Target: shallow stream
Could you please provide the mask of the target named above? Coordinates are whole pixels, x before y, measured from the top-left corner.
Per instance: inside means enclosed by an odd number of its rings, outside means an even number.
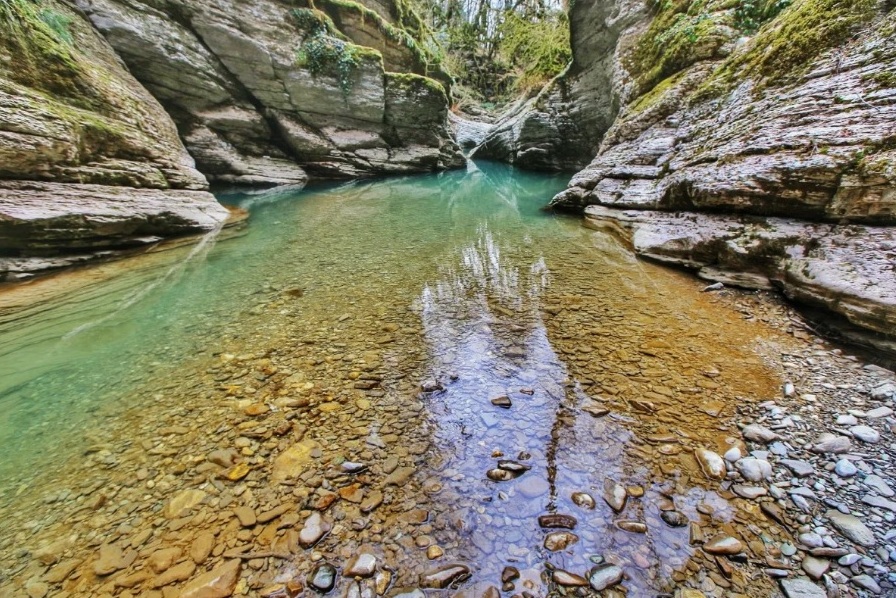
[[[766,595],[765,546],[788,536],[745,501],[734,500],[705,477],[692,454],[700,446],[722,453],[741,440],[733,421],[739,404],[776,397],[783,377],[766,357],[794,340],[734,310],[685,274],[644,263],[611,236],[583,228],[580,219],[540,210],[567,179],[482,163],[466,171],[227,197],[252,212],[246,229],[0,292],[0,574],[0,595],[16,596],[42,582],[53,596],[173,596],[186,581],[234,556],[244,562],[237,595],[275,594],[325,561],[339,569],[361,549],[377,556],[379,570],[392,571],[388,589],[425,584],[427,573],[458,563],[470,569],[455,585],[479,597],[489,585],[501,588],[505,566],[522,572],[505,595],[526,591],[535,596],[576,591],[556,584],[555,568],[579,575],[606,561],[621,565],[627,579],[605,595],[647,596],[685,586],[715,590],[711,595]],[[695,546],[694,536],[719,532],[742,538],[751,559],[723,572]],[[298,545],[298,531],[316,510],[331,530],[312,548]],[[539,515],[568,514],[578,520],[573,530],[541,527]],[[625,507],[618,513],[601,497],[614,481],[626,489]],[[166,567],[148,559],[169,547],[177,556]],[[350,590],[349,580],[339,576],[334,594]],[[237,506],[256,515],[236,518]],[[210,553],[192,553],[204,541]]]

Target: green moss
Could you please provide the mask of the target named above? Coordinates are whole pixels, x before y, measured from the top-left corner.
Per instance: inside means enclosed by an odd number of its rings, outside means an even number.
[[[432,70],[436,70],[441,62],[440,57],[418,42],[418,37],[424,29],[422,22],[408,5],[404,5],[399,12],[399,26],[394,25],[386,20],[378,13],[353,0],[317,0],[317,4],[321,6],[330,16],[338,22],[342,21],[346,14],[352,14],[362,22],[372,24],[383,36],[387,40],[393,44],[406,48],[418,64],[421,71],[428,73]]]
[[[371,48],[363,47],[318,31],[306,37],[303,41],[297,52],[296,58],[299,65],[307,68],[313,76],[324,75],[336,78],[346,100],[353,84],[358,70],[364,60],[377,60],[381,63],[383,58],[379,52]]]
[[[657,104],[665,95],[668,91],[676,86],[685,76],[686,72],[680,72],[665,79],[656,85],[648,92],[642,95],[630,105],[629,112],[632,115],[640,113]]]
[[[627,66],[634,76],[640,93],[646,92],[659,82],[701,60],[717,57],[719,50],[731,37],[734,30],[734,12],[732,7],[737,4],[737,0],[667,0],[657,7],[657,12],[648,29],[639,39],[633,50],[626,58]]]
[[[769,85],[776,85],[798,77],[803,74],[820,54],[845,42],[862,26],[877,15],[876,0],[795,0],[793,4],[783,11],[778,17],[761,28],[746,50],[734,54],[724,62],[698,92],[697,97],[711,97],[729,90],[745,79],[752,78],[756,80],[759,88]]]
[[[896,88],[896,72],[888,71],[881,71],[873,74],[863,76],[861,80],[871,82],[882,88]]]
[[[424,88],[431,92],[443,96],[446,103],[448,99],[445,88],[442,83],[432,78],[416,74],[410,73],[387,72],[386,75],[389,85],[400,86],[408,89],[415,88]]]

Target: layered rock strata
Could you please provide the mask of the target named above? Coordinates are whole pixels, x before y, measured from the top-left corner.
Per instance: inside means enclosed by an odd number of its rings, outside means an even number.
[[[313,4],[271,0],[250,3],[230,1],[145,2],[137,0],[80,0],[79,4],[141,82],[162,102],[177,124],[185,144],[202,172],[212,181],[245,184],[297,184],[311,177],[349,177],[434,170],[462,165],[462,157],[447,128],[448,100],[443,82],[448,79],[415,36],[423,26],[410,13],[399,12],[397,3],[320,1]]]
[[[207,184],[178,138],[177,130],[157,101],[128,73],[109,46],[82,16],[64,4],[46,1],[42,4],[12,3],[2,8],[4,33],[0,38],[0,280],[17,278],[70,263],[68,259],[46,260],[46,255],[77,254],[77,262],[107,251],[157,241],[161,236],[196,233],[216,228],[229,214],[207,190]]]
[[[773,285],[804,304],[829,310],[872,332],[871,343],[892,349],[896,317],[893,226],[896,221],[896,51],[896,16],[891,7],[869,0],[812,2],[799,0],[765,22],[752,37],[744,37],[742,15],[721,2],[672,4],[621,33],[609,72],[622,111],[601,139],[597,155],[551,203],[552,207],[586,212],[591,223],[615,220],[641,254],[700,270],[702,276],[752,288]]]

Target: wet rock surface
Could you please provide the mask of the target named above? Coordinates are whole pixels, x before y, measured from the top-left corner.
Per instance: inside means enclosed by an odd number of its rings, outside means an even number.
[[[30,467],[4,462],[8,490],[0,496],[0,596],[46,592],[55,596],[285,596],[329,590],[329,596],[424,596],[431,592],[544,597],[565,591],[722,597],[808,595],[829,585],[845,596],[894,591],[893,528],[891,459],[893,415],[879,409],[893,404],[892,372],[862,362],[812,336],[800,316],[769,294],[730,291],[701,293],[703,283],[637,260],[611,237],[568,223],[569,243],[550,245],[539,227],[489,232],[475,227],[459,249],[453,242],[391,271],[376,256],[411,243],[371,232],[369,214],[356,220],[346,217],[327,248],[290,241],[276,248],[287,264],[311,264],[302,280],[285,280],[260,266],[273,257],[261,249],[251,276],[241,272],[217,324],[197,326],[184,354],[175,359],[174,339],[142,347],[124,381],[110,386],[107,371],[83,402],[83,435],[40,437],[43,453],[29,456]],[[854,440],[845,454],[812,451],[822,431],[851,440],[849,429],[834,422],[846,414],[881,434],[874,445]],[[326,194],[304,197],[302,221],[325,220],[358,198]],[[772,473],[748,482],[742,462],[768,464]],[[35,397],[56,396],[50,379],[23,385]],[[362,242],[344,264],[333,264],[333,247]],[[721,476],[708,476],[696,454],[710,451]],[[520,475],[497,483],[485,477],[491,468]],[[857,472],[842,479],[834,469],[845,458]],[[512,398],[509,411],[490,404],[498,395]],[[443,226],[436,222],[420,238],[431,239]],[[756,436],[757,425],[778,437]],[[540,242],[519,243],[527,233]]]

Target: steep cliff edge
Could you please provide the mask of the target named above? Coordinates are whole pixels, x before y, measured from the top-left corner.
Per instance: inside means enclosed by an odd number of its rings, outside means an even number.
[[[603,137],[597,155],[552,202],[553,207],[585,211],[590,225],[622,232],[640,254],[699,270],[703,277],[749,287],[777,287],[796,300],[829,310],[870,332],[869,343],[896,348],[896,276],[893,269],[896,243],[896,105],[896,16],[891,5],[870,0],[796,0],[781,12],[766,19],[751,38],[743,38],[743,15],[726,2],[671,2],[621,35],[611,73],[622,110]]]
[[[206,189],[206,180],[195,168],[165,111],[122,66],[113,51],[82,16],[63,4],[49,1],[38,3],[0,2],[0,231],[0,280],[16,279],[33,272],[61,267],[102,253],[155,241],[166,236],[211,230],[229,214]]]
[[[448,99],[442,81],[449,80],[420,42],[422,24],[399,2],[320,0],[313,3],[267,0],[253,2],[194,0],[180,2],[145,0],[79,0],[79,4],[136,76],[173,116],[186,146],[201,171],[212,181],[251,184],[303,184],[310,176],[347,177],[443,169],[462,165],[463,159],[447,128]]]
[[[570,39],[573,60],[567,70],[556,78],[535,96],[519,102],[505,113],[491,129],[485,139],[472,152],[473,157],[495,159],[538,170],[578,170],[586,166],[598,151],[600,140],[613,123],[619,109],[620,91],[617,87],[615,63],[617,48],[625,48],[636,34],[637,26],[649,18],[650,12],[643,0],[579,0],[569,4]]]

